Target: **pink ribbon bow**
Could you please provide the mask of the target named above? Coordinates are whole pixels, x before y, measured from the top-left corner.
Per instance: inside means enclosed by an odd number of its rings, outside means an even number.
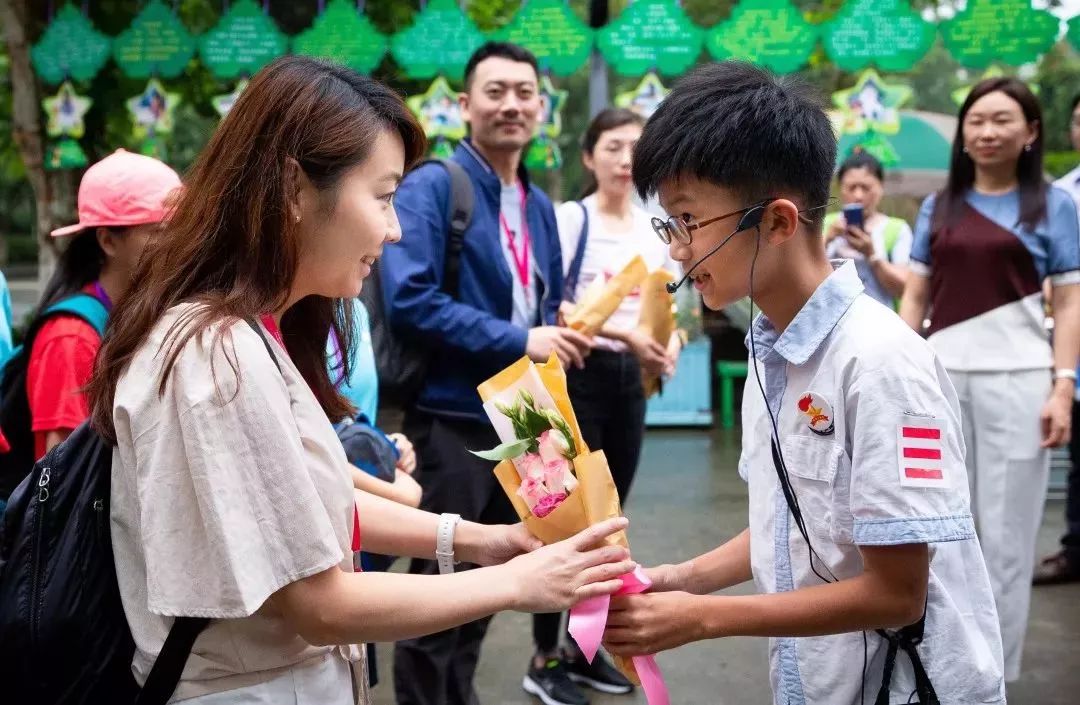
[[[610,596],[606,595],[585,600],[570,610],[568,630],[589,662],[593,661],[601,643],[606,626],[610,603]],[[670,697],[661,672],[653,656],[634,656],[632,660],[649,705],[670,705]],[[623,595],[644,593],[651,585],[651,581],[638,566],[633,572],[621,576],[623,586],[616,594]]]

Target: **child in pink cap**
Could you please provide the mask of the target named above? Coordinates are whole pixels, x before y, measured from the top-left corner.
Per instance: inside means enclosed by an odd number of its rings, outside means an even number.
[[[70,238],[42,298],[31,329],[37,332],[28,342],[27,392],[34,443],[34,458],[39,458],[64,439],[89,416],[88,403],[81,390],[89,381],[102,337],[90,319],[72,313],[60,312],[49,314],[46,310],[58,303],[78,296],[94,298],[107,315],[113,301],[126,293],[134,270],[149,238],[155,233],[166,216],[170,197],[182,184],[176,171],[158,160],[121,149],[91,166],[84,174],[78,193],[79,223],[52,231],[52,236]]]

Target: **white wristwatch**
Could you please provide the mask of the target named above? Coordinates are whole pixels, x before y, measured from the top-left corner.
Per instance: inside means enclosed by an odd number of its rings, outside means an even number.
[[[445,513],[441,515],[437,533],[436,550],[435,554],[440,574],[450,574],[454,572],[454,567],[457,563],[454,559],[454,540],[457,524],[462,520],[459,514]]]
[[[1075,383],[1077,380],[1077,370],[1065,368],[1065,369],[1057,369],[1054,375],[1054,380],[1069,379]]]

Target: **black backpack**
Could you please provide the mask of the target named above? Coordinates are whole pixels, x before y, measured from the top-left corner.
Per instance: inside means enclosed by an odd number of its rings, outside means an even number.
[[[377,262],[362,289],[360,299],[366,305],[370,317],[371,333],[379,382],[380,403],[391,407],[404,408],[411,404],[419,393],[426,378],[429,356],[428,347],[403,338],[389,323],[389,311],[383,296],[380,271],[381,262]],[[443,280],[441,290],[453,298],[458,296],[459,290],[461,254],[464,247],[464,235],[471,222],[475,199],[472,183],[463,167],[451,159],[430,159],[421,164],[438,163],[447,169],[450,177],[450,194],[448,210],[449,226]]]
[[[30,471],[36,459],[33,433],[31,429],[31,412],[26,389],[29,360],[35,338],[43,325],[56,315],[73,315],[79,317],[94,328],[99,336],[103,335],[109,311],[99,299],[87,293],[79,292],[56,302],[44,309],[29,326],[22,344],[13,350],[3,365],[0,375],[0,427],[10,446],[10,451],[0,454],[0,502],[6,499]]]
[[[122,606],[115,569],[110,526],[110,487],[113,450],[86,422],[37,463],[11,496],[0,529],[0,685],[5,703],[36,705],[165,705],[175,689],[195,639],[209,621],[204,618],[176,618],[144,687],[140,691],[131,672],[134,644]]]

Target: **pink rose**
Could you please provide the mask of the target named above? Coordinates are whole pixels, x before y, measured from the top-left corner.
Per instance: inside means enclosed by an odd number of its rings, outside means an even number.
[[[549,493],[540,480],[532,477],[526,477],[518,489],[517,493],[526,503],[531,508],[541,501]]]
[[[523,481],[528,478],[532,478],[538,482],[543,482],[545,475],[545,470],[544,463],[539,455],[532,453],[528,453],[521,456],[515,461]]]
[[[551,429],[542,433],[538,439],[539,451],[539,455],[545,465],[561,460],[566,460],[570,450],[570,444],[562,432],[554,429]]]
[[[572,474],[570,462],[563,458],[557,460],[545,463],[544,468],[544,483],[552,492],[571,491],[576,484],[576,480]]]
[[[539,518],[543,518],[552,513],[568,496],[564,491],[556,494],[550,494],[545,496],[533,507],[532,512],[535,517]]]

